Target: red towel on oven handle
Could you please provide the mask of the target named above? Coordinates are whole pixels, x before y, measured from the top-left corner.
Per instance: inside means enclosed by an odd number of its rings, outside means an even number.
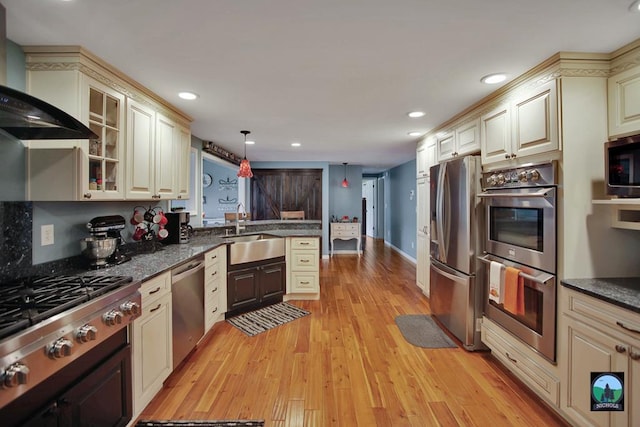
[[[524,314],[524,280],[520,275],[520,270],[513,267],[507,266],[505,270],[504,279],[504,309],[513,314]]]

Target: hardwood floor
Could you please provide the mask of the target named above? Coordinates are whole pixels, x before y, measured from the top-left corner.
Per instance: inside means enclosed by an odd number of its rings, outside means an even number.
[[[416,347],[405,341],[393,320],[397,315],[429,313],[429,304],[415,284],[415,266],[381,242],[368,239],[363,257],[340,255],[321,261],[321,298],[317,301],[292,301],[293,304],[310,311],[310,315],[250,338],[226,322],[217,323],[201,345],[168,379],[164,388],[143,412],[139,419],[264,419],[266,426],[525,426],[556,426],[565,425],[536,397],[504,371],[487,352],[468,352],[460,348],[428,349]]]

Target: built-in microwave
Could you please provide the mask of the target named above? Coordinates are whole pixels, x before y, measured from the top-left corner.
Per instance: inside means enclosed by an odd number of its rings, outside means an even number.
[[[617,139],[605,143],[605,170],[606,194],[621,197],[640,197],[640,135],[634,135]]]

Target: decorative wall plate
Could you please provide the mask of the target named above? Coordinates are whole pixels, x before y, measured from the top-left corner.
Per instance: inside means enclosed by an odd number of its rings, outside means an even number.
[[[202,179],[203,188],[204,187],[209,187],[212,183],[212,177],[210,174],[204,173]]]

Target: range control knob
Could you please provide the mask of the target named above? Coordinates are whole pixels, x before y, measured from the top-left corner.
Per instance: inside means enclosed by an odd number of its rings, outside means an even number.
[[[535,182],[536,180],[537,182],[540,178],[540,175],[538,171],[536,169],[532,169],[529,173],[531,178],[530,179]]]
[[[97,335],[97,327],[87,324],[78,329],[76,336],[77,340],[82,343],[92,341],[96,339]]]
[[[518,174],[518,180],[521,182],[526,183],[528,180],[529,174],[525,171],[520,171]]]
[[[18,362],[13,364],[6,369],[2,376],[2,384],[6,387],[12,387],[20,385],[27,384],[29,378],[29,374],[30,370],[27,366],[23,364]]]
[[[125,315],[129,315],[136,316],[140,313],[140,305],[136,302],[130,301],[128,301],[120,305],[120,309]]]
[[[71,351],[74,344],[68,339],[64,338],[60,338],[55,342],[51,346],[48,351],[49,357],[53,359],[66,357],[71,355]]]
[[[498,185],[502,185],[504,184],[506,179],[504,175],[505,174],[500,173],[499,175],[498,173],[496,180],[497,178],[497,183]]]
[[[103,320],[107,326],[113,326],[117,324],[121,324],[123,319],[123,314],[120,310],[113,309],[103,315]]]

